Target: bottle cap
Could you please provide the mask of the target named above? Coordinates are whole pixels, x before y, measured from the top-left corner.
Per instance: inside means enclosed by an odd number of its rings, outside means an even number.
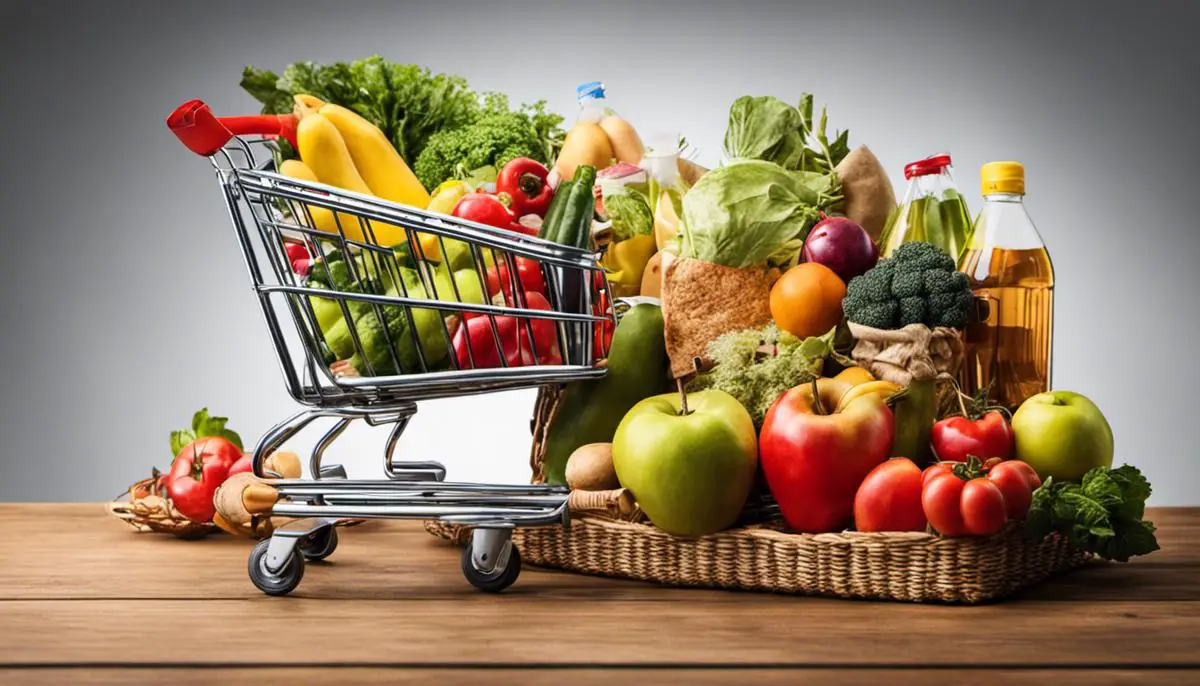
[[[578,100],[582,100],[588,98],[600,99],[605,97],[605,93],[603,83],[599,81],[593,81],[578,85],[576,91]]]
[[[923,176],[942,173],[944,170],[952,165],[950,154],[937,154],[918,161],[912,162],[905,166],[904,171],[906,181],[915,176]]]
[[[1021,163],[1013,161],[998,161],[984,164],[981,169],[981,194],[986,195],[996,193],[1008,193],[1024,195],[1025,191],[1025,181],[1024,168]]]

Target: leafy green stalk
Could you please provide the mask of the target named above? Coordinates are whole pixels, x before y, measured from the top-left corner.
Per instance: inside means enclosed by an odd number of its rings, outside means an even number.
[[[1134,556],[1147,554],[1159,549],[1153,523],[1143,519],[1145,503],[1152,491],[1150,483],[1136,467],[1125,465],[1116,469],[1097,467],[1088,471],[1079,483],[1055,481],[1051,476],[1035,492],[1026,522],[1026,534],[1032,539],[1041,539],[1054,530],[1063,534],[1077,547],[1105,559],[1125,561]]]
[[[228,417],[210,416],[207,408],[203,408],[194,414],[190,429],[172,431],[170,436],[172,456],[177,455],[190,443],[201,438],[212,437],[219,437],[227,439],[240,450],[244,449],[240,436],[235,432],[226,428]]]

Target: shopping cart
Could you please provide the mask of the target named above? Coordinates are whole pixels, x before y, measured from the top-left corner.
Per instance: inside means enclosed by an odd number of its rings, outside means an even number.
[[[343,520],[373,518],[438,519],[470,526],[474,534],[461,559],[466,580],[483,591],[501,591],[520,574],[520,554],[510,541],[513,527],[567,524],[567,490],[559,486],[450,483],[440,462],[398,460],[395,446],[421,400],[469,395],[600,378],[605,374],[603,331],[615,323],[602,298],[608,283],[594,253],[281,175],[271,148],[280,137],[295,146],[296,119],[291,115],[218,118],[197,99],[180,106],[166,119],[170,129],[190,150],[211,160],[291,396],[306,408],[276,425],[260,439],[254,451],[254,473],[272,485],[280,496],[270,515],[292,519],[254,547],[247,563],[251,580],[264,593],[281,596],[293,590],[302,578],[306,562],[326,558],[338,544],[334,525]],[[383,449],[385,479],[349,479],[341,466],[322,463],[323,454],[351,423],[391,427]],[[280,479],[264,471],[264,458],[316,419],[331,424],[309,454],[307,479]],[[303,245],[312,257],[310,276],[295,273],[287,246]],[[532,268],[545,284],[545,299],[531,303],[521,278]],[[382,247],[374,238],[380,230],[404,232],[402,242]],[[500,295],[492,299],[470,296],[470,292]]]

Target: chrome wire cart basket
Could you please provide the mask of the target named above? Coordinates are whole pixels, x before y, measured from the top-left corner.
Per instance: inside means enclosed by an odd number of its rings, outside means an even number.
[[[396,455],[396,443],[422,400],[552,385],[604,376],[602,333],[613,317],[602,296],[608,285],[596,254],[509,231],[429,212],[279,173],[271,145],[279,138],[295,143],[296,119],[290,115],[217,118],[204,103],[194,100],[181,105],[166,119],[170,129],[191,151],[211,160],[290,395],[305,408],[270,429],[254,447],[254,472],[279,492],[269,515],[291,519],[253,549],[248,566],[252,582],[266,594],[284,595],[300,584],[306,560],[323,559],[337,546],[335,524],[344,519],[396,518],[437,520],[468,526],[474,531],[461,559],[464,576],[481,591],[500,591],[520,574],[520,555],[510,539],[513,527],[567,524],[567,489],[545,485],[488,485],[445,481],[446,469],[437,461],[402,461]],[[391,428],[383,448],[383,479],[350,479],[341,466],[321,462],[329,446],[355,421]],[[279,479],[264,470],[265,457],[317,419],[331,426],[312,447],[305,479]],[[527,292],[527,278],[540,279],[544,292]]]

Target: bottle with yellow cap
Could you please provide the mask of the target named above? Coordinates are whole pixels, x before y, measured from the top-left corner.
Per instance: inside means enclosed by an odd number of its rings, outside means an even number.
[[[975,223],[974,230],[960,263],[960,270],[968,276],[975,295],[975,306],[965,334],[966,356],[960,379],[964,391],[972,394],[989,386],[992,401],[1014,411],[1028,397],[1049,390],[1051,385],[1054,274],[1049,254],[1024,205],[1025,182],[1023,165],[1017,162],[991,162],[982,167],[981,176],[984,205]]]

